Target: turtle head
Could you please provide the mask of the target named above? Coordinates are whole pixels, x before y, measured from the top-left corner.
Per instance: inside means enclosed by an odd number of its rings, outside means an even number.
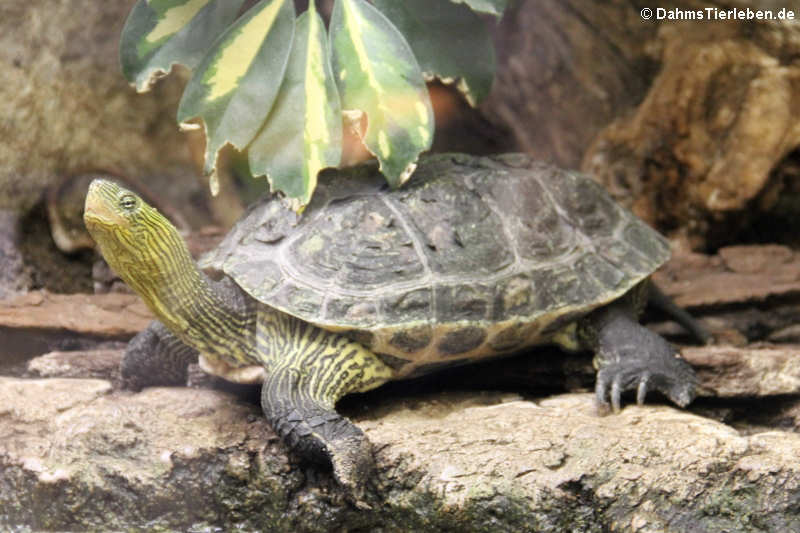
[[[134,193],[109,180],[96,178],[90,185],[85,202],[84,222],[104,258],[118,275],[130,286],[144,297],[146,293],[152,293],[158,283],[174,283],[183,271],[194,267],[185,245],[177,230],[164,216]]]
[[[248,336],[252,315],[248,309],[239,309],[239,295],[222,294],[197,267],[177,229],[160,213],[134,193],[107,179],[95,179],[89,187],[85,203],[84,222],[103,256],[111,267],[140,297],[161,322],[185,343],[203,352],[209,361],[230,357],[243,362],[251,340]]]

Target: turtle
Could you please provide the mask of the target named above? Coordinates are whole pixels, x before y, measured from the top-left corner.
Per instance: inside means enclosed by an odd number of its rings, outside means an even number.
[[[594,352],[597,403],[618,412],[623,391],[635,390],[638,403],[653,389],[683,407],[695,398],[696,377],[691,367],[666,340],[637,322],[647,298],[648,277],[670,257],[669,241],[617,203],[590,177],[542,163],[520,153],[485,157],[441,153],[424,158],[402,188],[388,188],[374,165],[323,173],[313,199],[301,215],[275,194],[253,204],[217,247],[195,265],[177,231],[168,220],[138,196],[110,180],[93,180],[85,202],[85,223],[106,261],[151,309],[158,319],[129,342],[120,369],[127,388],[182,382],[192,360],[207,372],[234,382],[262,384],[261,404],[267,419],[289,448],[309,459],[331,466],[335,479],[353,494],[360,494],[374,466],[370,443],[361,430],[335,410],[336,401],[346,394],[373,389],[390,380],[408,378],[483,359],[526,351],[537,345],[556,344],[570,351],[586,349]]]

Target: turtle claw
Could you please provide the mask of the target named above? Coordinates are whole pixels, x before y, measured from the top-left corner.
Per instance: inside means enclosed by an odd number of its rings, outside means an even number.
[[[617,413],[621,407],[621,395],[627,391],[636,390],[636,402],[641,405],[651,391],[658,391],[682,408],[687,405],[695,398],[696,376],[691,367],[664,338],[642,326],[635,319],[635,314],[627,302],[622,301],[601,309],[586,318],[585,334],[595,353],[595,366],[598,370],[595,393],[598,406],[605,408],[610,407]]]
[[[643,405],[645,401],[648,388],[649,379],[650,375],[646,374],[641,377],[637,389],[637,405]]]
[[[366,510],[373,508],[365,501],[366,493],[366,481],[374,477],[375,467],[371,444],[364,435],[355,435],[350,437],[329,441],[326,446],[336,481],[345,489],[347,497],[357,508]]]
[[[674,403],[681,407],[688,405],[695,397],[696,378],[692,369],[686,361],[680,358],[671,356],[662,367],[654,371],[650,368],[645,368],[637,364],[618,362],[601,368],[598,372],[595,390],[596,400],[600,408],[610,408],[616,413],[621,410],[622,398],[623,393],[630,390],[636,390],[636,402],[640,405],[644,404],[649,391],[658,391],[662,393]]]
[[[619,376],[616,376],[612,384],[611,395],[612,408],[615,413],[620,412],[621,408],[621,396],[622,388],[621,388]]]

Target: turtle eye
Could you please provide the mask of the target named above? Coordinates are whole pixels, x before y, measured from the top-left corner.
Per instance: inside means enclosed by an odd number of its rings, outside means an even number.
[[[120,198],[119,202],[119,206],[123,209],[128,210],[132,210],[136,205],[136,199],[133,195],[129,194],[125,194]]]

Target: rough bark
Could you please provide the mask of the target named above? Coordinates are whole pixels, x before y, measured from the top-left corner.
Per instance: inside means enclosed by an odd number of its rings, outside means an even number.
[[[698,396],[709,398],[748,398],[800,394],[800,344],[761,344],[739,347],[727,345],[698,347],[683,346],[680,354],[698,371]],[[455,386],[476,388],[497,387],[535,392],[552,390],[585,391],[594,385],[595,372],[588,354],[567,356],[560,350],[547,348],[509,358],[500,363],[492,361],[455,369],[428,379],[444,386]],[[123,353],[122,349],[92,349],[88,350],[55,351],[30,359],[21,375],[38,378],[97,378],[119,383],[119,367]],[[214,386],[223,380],[202,380],[194,379],[193,383],[202,386]],[[205,375],[198,369],[199,377]]]
[[[27,358],[55,350],[79,350],[102,346],[113,346],[129,339],[148,324],[152,316],[142,302],[135,295],[118,293],[98,295],[79,294],[75,295],[61,295],[38,291],[24,294],[0,305],[0,373],[19,373],[24,362]]]
[[[585,155],[584,168],[594,174],[619,198],[625,198],[638,214],[661,227],[679,227],[695,238],[695,246],[702,243],[701,237],[721,238],[711,226],[726,214],[743,211],[766,190],[774,171],[789,153],[800,145],[800,127],[794,118],[800,110],[800,65],[788,58],[800,51],[797,29],[785,23],[747,25],[721,22],[704,24],[664,25],[659,32],[662,66],[646,97],[632,115],[618,118],[599,134]],[[777,202],[776,190],[762,198],[760,208],[769,209]]]
[[[104,379],[110,381],[117,380],[124,350],[120,349],[97,349],[87,350],[55,351],[34,358],[26,364],[26,377],[49,378],[81,378]]]
[[[500,67],[493,95],[483,109],[491,119],[510,128],[520,149],[569,167],[581,167],[607,186],[618,199],[661,229],[686,239],[695,250],[732,243],[738,237],[763,240],[796,238],[773,226],[754,233],[751,227],[759,217],[778,214],[796,220],[798,181],[796,149],[800,146],[800,128],[794,119],[800,109],[800,28],[788,21],[694,21],[642,20],[639,10],[656,6],[636,0],[597,2],[589,0],[521,1],[498,29]],[[790,6],[776,2],[670,0],[657,6],[668,9],[698,10],[707,7],[779,10]]]
[[[32,291],[0,305],[0,327],[13,328],[49,328],[112,338],[117,337],[121,338],[130,337],[145,327],[153,317],[137,295],[123,293],[113,293],[93,295],[87,294],[61,295],[49,293],[45,291]]]
[[[721,248],[716,255],[696,254],[679,254],[654,275],[655,282],[681,306],[691,308],[719,306],[727,304],[762,302],[771,297],[790,297],[800,295],[800,254],[788,247],[777,245],[732,246]]]
[[[397,384],[343,402],[342,411],[355,419],[375,445],[378,469],[371,491],[372,511],[352,509],[328,474],[289,456],[245,388],[234,393],[202,388],[153,388],[134,394],[114,388],[122,341],[146,325],[150,315],[131,295],[59,296],[41,291],[0,305],[0,372],[18,377],[0,377],[0,530],[106,530],[431,531],[800,531],[800,418],[798,350],[800,343],[800,259],[790,248],[772,247],[723,247],[717,255],[681,254],[656,277],[666,291],[695,312],[719,340],[714,347],[683,347],[683,354],[698,369],[703,397],[686,412],[660,405],[628,406],[617,416],[598,417],[589,392],[541,398],[485,391],[491,386],[534,393],[590,389],[594,377],[589,358],[544,350],[539,355],[449,371],[423,382]],[[568,167],[585,166],[636,211],[697,249],[726,242],[761,210],[792,209],[800,191],[797,125],[800,35],[795,24],[641,22],[638,0],[529,0],[520,3],[500,27],[498,90],[483,109],[489,117],[512,131],[520,148]],[[5,75],[1,98],[0,206],[26,211],[45,187],[71,172],[107,168],[136,177],[179,175],[192,160],[172,122],[180,84],[175,78],[157,87],[155,97],[137,96],[123,82],[116,67],[116,42],[129,2],[82,2],[11,2],[0,5],[0,67]],[[683,337],[671,322],[650,325],[677,341]],[[700,2],[669,0],[662,7],[699,7]],[[26,223],[7,242],[34,235]],[[713,5],[747,5],[740,0],[717,1]],[[471,150],[485,141],[463,138]],[[60,350],[24,364],[31,355]],[[483,391],[453,392],[459,386]],[[759,8],[785,7],[773,1]]]
[[[728,246],[712,256],[694,253],[678,254],[654,276],[660,287],[680,305],[691,310],[716,337],[716,345],[708,347],[683,347],[683,355],[700,370],[702,396],[739,397],[800,393],[800,372],[794,355],[800,342],[800,255],[785,246]],[[0,347],[0,369],[19,375],[22,371],[21,362],[32,356],[52,351],[95,349],[102,342],[126,340],[145,327],[153,317],[136,295],[117,293],[94,295],[61,295],[34,291],[0,306],[0,330],[9,340]],[[480,387],[482,383],[501,383],[507,386],[526,386],[533,389],[577,390],[591,386],[594,374],[589,357],[564,357],[559,350],[539,350],[535,358],[510,359],[506,364],[454,370],[459,379]],[[691,342],[675,323],[655,321],[649,324],[657,331],[679,342]],[[204,238],[190,238],[191,246],[198,253],[219,238],[215,232],[207,232]],[[80,368],[72,373],[38,374],[44,376],[80,377]],[[83,356],[66,354],[49,356],[61,361]],[[84,374],[111,379],[111,374]]]
[[[520,0],[506,13],[496,32],[498,71],[491,95],[482,108],[489,118],[509,128],[518,149],[568,168],[577,168],[587,148],[596,134],[617,116],[633,108],[645,93],[658,65],[646,52],[644,45],[652,38],[653,29],[642,25],[638,13],[628,1],[595,2],[590,0]]]

